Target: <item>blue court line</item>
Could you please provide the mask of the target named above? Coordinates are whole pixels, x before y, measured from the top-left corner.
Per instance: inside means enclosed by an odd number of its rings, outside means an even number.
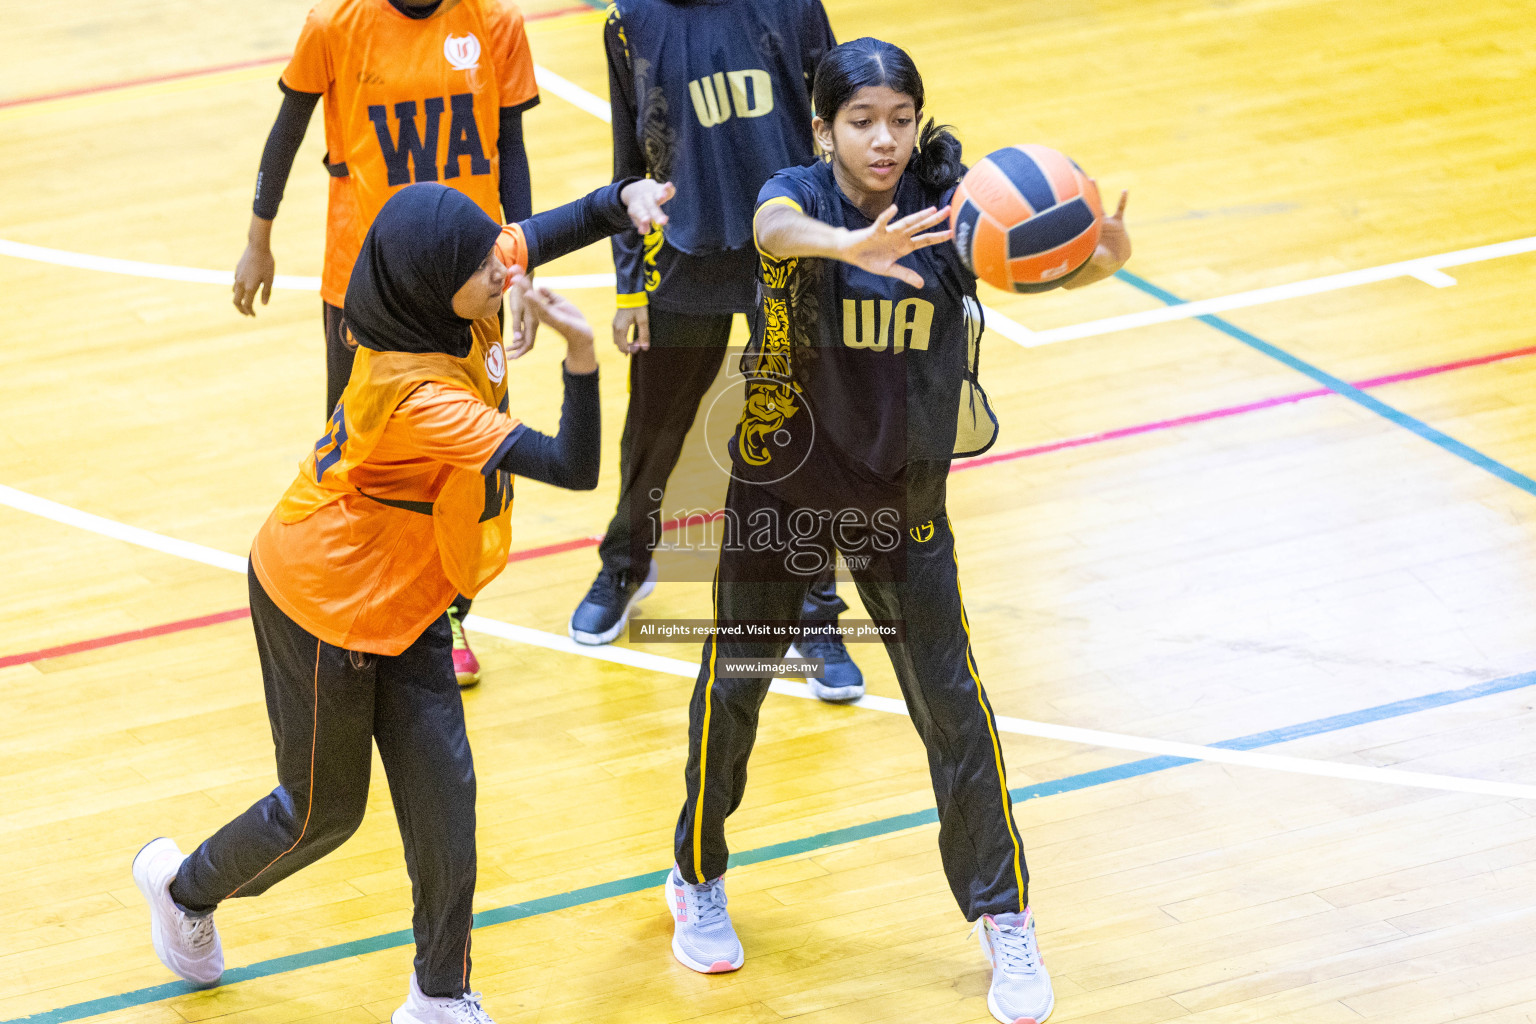
[[[1250,750],[1412,714],[1536,685],[1536,670],[1244,736],[1211,745],[1225,749]],[[581,906],[662,886],[670,870],[666,868],[482,912],[474,916],[474,928],[482,928]],[[731,854],[730,863],[735,867],[799,855],[938,822],[937,810],[931,808]],[[413,944],[413,932],[402,930],[229,969],[220,983],[224,986]],[[1014,803],[1090,788],[1194,763],[1197,759],[1158,756],[1009,790]],[[6,1021],[0,1024],[65,1024],[91,1016],[126,1009],[198,991],[198,986],[179,981],[87,1001]]]
[[[1214,315],[1201,315],[1197,319],[1265,355],[1309,377],[1325,387],[1473,465],[1490,473],[1536,497],[1536,480],[1472,448],[1414,417],[1392,407],[1364,391]],[[1122,268],[1115,276],[1170,306],[1182,304],[1187,301]]]

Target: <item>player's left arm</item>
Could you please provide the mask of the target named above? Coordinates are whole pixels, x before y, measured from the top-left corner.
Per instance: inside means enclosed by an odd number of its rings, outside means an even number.
[[[513,5],[496,0],[486,7],[487,25],[500,96],[497,142],[499,173],[499,194],[505,223],[524,221],[532,215],[531,177],[523,127],[523,113],[540,102],[532,59],[522,13]],[[509,358],[517,358],[533,348],[539,323],[537,316],[513,294],[510,304],[512,338],[506,349]]]
[[[528,159],[523,130],[523,113],[540,102],[531,53],[522,15],[516,6],[501,0],[494,0],[486,6],[486,22],[499,93],[499,120],[497,142],[500,167],[499,190],[505,222],[511,223],[526,219],[533,213]]]
[[[621,15],[616,3],[609,5],[604,27],[604,44],[609,82],[614,181],[648,176],[651,171],[637,136],[639,114],[632,63]],[[645,246],[641,234],[631,229],[615,234],[611,240],[616,279],[616,308],[612,326],[613,341],[620,351],[629,355],[649,348],[649,297],[644,259]]]
[[[1130,238],[1123,219],[1129,191],[1123,191],[1114,215],[1104,218],[1099,243],[1093,255],[1082,269],[1063,285],[1063,289],[1076,289],[1110,277],[1128,261],[1132,250]]]

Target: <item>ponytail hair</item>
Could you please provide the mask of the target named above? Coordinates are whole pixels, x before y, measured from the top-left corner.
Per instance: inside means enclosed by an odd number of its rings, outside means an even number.
[[[827,52],[816,69],[812,93],[813,107],[816,115],[830,126],[838,113],[862,87],[885,86],[896,92],[910,96],[920,119],[924,106],[924,88],[922,78],[910,56],[902,49],[890,43],[870,37],[863,37],[839,45]],[[962,146],[949,125],[941,125],[931,118],[922,128],[908,168],[924,186],[935,192],[944,192],[958,183],[966,171],[961,159]]]
[[[936,192],[947,192],[961,181],[967,170],[962,160],[962,147],[951,126],[938,124],[931,117],[923,128],[910,167],[919,181]]]

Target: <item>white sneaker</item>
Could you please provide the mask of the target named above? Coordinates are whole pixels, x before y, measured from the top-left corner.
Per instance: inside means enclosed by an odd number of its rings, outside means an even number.
[[[169,886],[184,859],[179,847],[170,838],[157,838],[141,849],[133,860],[132,875],[137,886],[150,905],[153,946],[161,962],[177,975],[188,981],[207,986],[217,984],[224,970],[224,960],[219,936],[211,915],[195,918],[179,908],[169,895]]]
[[[744,961],[744,952],[727,913],[723,876],[708,883],[697,885],[684,882],[675,866],[664,889],[664,898],[674,919],[672,949],[677,960],[689,968],[702,973],[723,973],[739,969]]]
[[[988,996],[988,1007],[995,1019],[1006,1024],[1043,1024],[1054,1008],[1054,995],[1049,976],[1038,950],[1032,913],[1027,907],[1023,914],[985,915],[977,923],[982,949],[994,969]]]
[[[423,994],[413,971],[409,981],[409,992],[405,1003],[391,1015],[391,1024],[494,1024],[493,1020],[480,1005],[481,994],[477,992],[466,992],[460,997],[434,997]]]

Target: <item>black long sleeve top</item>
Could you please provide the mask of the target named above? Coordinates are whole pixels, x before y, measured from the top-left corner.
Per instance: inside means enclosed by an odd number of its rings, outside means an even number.
[[[564,396],[558,433],[552,437],[520,423],[487,464],[486,472],[501,470],[568,489],[587,490],[596,488],[600,464],[601,437],[598,373],[578,374],[563,372]],[[519,223],[528,246],[530,269],[607,237],[631,225],[621,194],[630,181],[621,181],[603,187],[574,202],[533,216]]]
[[[574,374],[563,370],[564,396],[558,432],[553,438],[521,423],[514,429],[487,466],[487,471],[499,470],[571,490],[592,490],[597,486],[600,464],[600,408],[597,370],[587,374]]]

